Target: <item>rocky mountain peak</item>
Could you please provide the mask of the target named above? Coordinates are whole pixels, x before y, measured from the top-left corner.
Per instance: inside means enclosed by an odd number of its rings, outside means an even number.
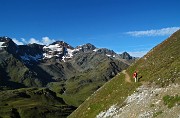
[[[109,57],[115,57],[117,54],[112,50],[110,50],[106,48],[102,48],[94,50],[97,54],[101,54],[105,55]]]
[[[0,41],[2,42],[6,42],[12,39],[8,38],[10,37],[4,36],[2,37],[0,37]]]
[[[130,56],[127,52],[122,52],[124,53],[120,54],[120,56],[122,59],[126,59],[129,60],[133,58],[134,57]]]
[[[3,46],[12,46],[16,45],[12,40],[11,38],[4,36],[5,37],[0,37],[0,42],[4,43],[3,44]]]
[[[43,61],[50,60],[51,62],[51,58],[53,61],[54,59],[58,61],[67,61],[71,59],[76,55],[81,55],[84,53],[93,53],[96,55],[100,55],[98,54],[104,55],[109,57],[119,59],[117,58],[126,59],[132,59],[132,57],[126,52],[125,52],[122,54],[117,54],[112,50],[107,49],[105,48],[101,48],[99,49],[90,43],[85,44],[80,46],[78,46],[75,48],[63,41],[56,41],[51,44],[46,46],[47,45],[34,44],[36,43],[25,45],[16,45],[10,38],[6,37],[0,37],[0,46],[3,47],[3,46],[6,47],[5,50],[12,54],[17,58],[21,60],[26,64],[30,65],[34,63],[38,62],[41,60],[45,60]]]
[[[11,40],[13,39],[9,39],[11,38],[4,36],[6,37],[0,37],[0,45],[1,49],[2,47],[6,47],[4,49],[8,52],[12,54],[15,54],[17,52],[18,48],[18,46]]]
[[[67,43],[63,41],[56,41],[51,44],[49,45],[57,45],[61,47],[69,48],[70,49],[75,49]]]
[[[93,45],[89,43],[79,46],[78,45],[75,49],[79,51],[85,52],[92,51],[97,48]]]
[[[74,50],[74,48],[68,44],[63,41],[57,41],[47,46],[44,46],[43,49],[44,53],[43,54],[44,59],[49,59],[54,57],[55,58],[59,58],[57,59],[61,60],[65,61],[65,58],[72,58],[73,55],[72,54]]]

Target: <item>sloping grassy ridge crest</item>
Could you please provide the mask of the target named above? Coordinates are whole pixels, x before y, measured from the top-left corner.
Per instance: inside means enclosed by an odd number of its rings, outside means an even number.
[[[109,106],[116,105],[123,106],[124,104],[124,100],[130,95],[137,90],[136,89],[136,88],[145,83],[149,83],[149,85],[154,85],[162,87],[164,87],[168,85],[173,83],[180,84],[180,34],[180,29],[176,32],[167,39],[155,47],[143,57],[133,64],[127,69],[127,73],[131,76],[134,71],[138,71],[138,75],[140,78],[140,82],[138,83],[133,83],[135,82],[130,83],[125,81],[125,75],[122,73],[119,74],[110,81],[108,82],[91,96],[76,110],[68,117],[71,118],[93,118],[97,115],[102,111],[106,110],[111,107]],[[133,81],[132,77],[131,80]]]

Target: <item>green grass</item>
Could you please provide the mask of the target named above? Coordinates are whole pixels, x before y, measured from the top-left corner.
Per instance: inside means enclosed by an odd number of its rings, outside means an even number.
[[[104,84],[112,78],[111,75],[113,67],[111,65],[111,60],[107,60],[106,58],[100,57],[100,59],[102,58],[103,63],[100,61],[99,60],[96,68],[85,71],[69,79],[61,84],[61,82],[57,82],[51,83],[48,85],[49,88],[57,93],[59,97],[62,97],[67,104],[70,105],[77,107],[81,104],[93,93]],[[123,64],[122,64],[122,68],[127,68],[125,64]],[[62,89],[66,91],[64,92],[59,92],[63,90]],[[95,63],[97,62],[92,62]],[[63,83],[63,87],[62,85]],[[118,65],[118,62],[117,63]],[[124,65],[124,67],[123,66]]]
[[[67,104],[72,105],[77,107],[84,102],[84,100],[88,98],[96,89],[97,91],[97,86],[99,86],[95,83],[88,83],[90,84],[83,86],[85,87],[80,86],[82,87],[77,91],[79,92],[72,94],[73,93],[66,94],[66,93],[62,95],[62,97],[65,101]]]
[[[43,117],[51,118],[65,117],[69,115],[74,109],[64,103],[64,102],[61,98],[57,97],[55,93],[46,88],[21,88],[23,89],[9,90],[0,92],[0,117],[17,117],[18,115],[22,118],[34,117],[45,118]],[[14,108],[14,112],[13,110]]]
[[[156,83],[158,85],[163,86],[161,87],[166,86],[172,83],[179,83],[180,85],[180,77],[178,73],[180,72],[180,31],[178,31],[169,38],[163,42],[159,45],[154,48],[147,54],[142,58],[138,60],[138,61],[128,68],[128,70],[127,70],[130,75],[132,75],[135,70],[138,71],[138,76],[141,77],[140,81],[147,81],[152,83]]]
[[[83,118],[92,118],[96,116],[99,112],[107,109],[112,105],[114,104],[123,105],[123,101],[125,100],[127,96],[131,94],[136,90],[135,88],[141,85],[139,84],[141,83],[135,83],[137,84],[131,83],[129,83],[125,82],[124,77],[125,77],[124,74],[119,74],[121,75],[117,76],[111,80],[111,81],[107,83],[97,92],[90,97],[90,99],[85,102],[79,107],[80,111],[78,110],[74,112],[73,113],[69,118],[77,118],[75,117]]]
[[[154,118],[163,113],[163,111],[159,111],[153,114],[153,118]]]
[[[146,82],[158,85],[159,86],[163,87],[168,85],[174,83],[180,84],[180,80],[179,76],[180,68],[180,29],[179,31],[175,33],[169,38],[154,48],[147,54],[129,67],[126,72],[129,74],[133,83],[128,83],[124,81],[124,76],[125,75],[121,74],[117,76],[107,83],[98,91],[94,94],[87,100],[74,112],[68,117],[71,118],[92,118],[97,116],[100,112],[105,110],[109,108],[114,104],[123,105],[123,101],[136,90],[137,87],[139,87],[141,82]],[[132,76],[135,70],[138,71],[138,78],[140,78],[140,83],[135,83],[134,82]],[[177,100],[173,99],[172,99],[170,103],[174,105],[177,102],[171,102]],[[161,114],[161,111],[156,113],[155,112],[154,116]]]
[[[173,107],[177,104],[180,105],[180,96],[177,95],[173,96],[171,96],[167,95],[163,97],[164,104],[168,106],[168,108],[172,108]]]

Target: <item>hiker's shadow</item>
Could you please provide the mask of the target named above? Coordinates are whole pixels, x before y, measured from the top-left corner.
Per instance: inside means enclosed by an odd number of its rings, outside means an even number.
[[[138,79],[139,82],[142,78],[142,77],[141,75]]]

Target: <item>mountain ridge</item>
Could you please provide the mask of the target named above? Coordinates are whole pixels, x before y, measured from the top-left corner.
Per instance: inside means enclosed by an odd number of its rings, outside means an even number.
[[[94,52],[106,54],[108,56],[114,58],[116,55],[116,58],[121,59],[129,59],[129,60],[134,58],[135,61],[135,57],[130,56],[127,52],[123,52],[122,54],[118,54],[113,51],[106,48],[96,48],[93,44],[89,43],[82,45],[74,47],[73,47],[65,42],[63,41],[56,41],[48,45],[44,45],[33,43],[34,44],[19,45],[15,44],[9,37],[0,37],[0,42],[4,42],[3,44],[6,48],[6,49],[9,53],[14,54],[19,53],[17,54],[21,56],[22,59],[26,60],[24,61],[32,60],[38,61],[38,58],[41,59],[49,58],[58,57],[65,61],[65,59],[72,58],[73,54],[75,54],[79,52],[83,52],[94,51]],[[23,51],[25,51],[24,55],[23,52]]]
[[[125,69],[133,62],[137,59],[133,58],[129,55],[129,59],[121,57],[120,55],[111,50],[103,48],[104,49],[98,49],[93,45],[89,43],[79,46],[75,47],[75,48],[66,43],[62,41],[57,41],[47,46],[43,45],[36,44],[20,45],[16,45],[9,37],[4,37],[0,39],[0,47],[1,45],[0,54],[0,94],[4,91],[11,90],[12,92],[19,93],[22,88],[26,88],[23,90],[27,91],[33,87],[36,87],[37,89],[46,88],[50,91],[55,92],[57,97],[62,99],[64,101],[64,105],[67,106],[67,110],[72,105],[73,109],[77,107],[87,98],[95,91],[108,81],[112,79],[116,74]],[[13,109],[21,115],[21,110],[25,107],[19,108],[16,105]],[[43,106],[39,106],[36,103],[35,107],[39,109],[38,115],[42,109],[43,112]],[[12,113],[8,110],[2,114],[7,114]],[[56,109],[46,106],[53,111],[56,111]],[[14,102],[18,102],[20,104],[24,104],[15,99]],[[0,101],[0,108],[3,108],[5,104],[1,105]],[[11,106],[6,106],[7,109],[11,109]],[[51,101],[51,98],[45,97],[47,99]],[[72,111],[71,107],[70,110],[69,115]],[[40,98],[35,101],[39,102]],[[20,100],[23,99],[20,95]],[[33,109],[29,111],[32,113]],[[10,97],[10,94],[7,95]],[[37,116],[42,117],[41,115]],[[8,103],[8,99],[6,100]]]

